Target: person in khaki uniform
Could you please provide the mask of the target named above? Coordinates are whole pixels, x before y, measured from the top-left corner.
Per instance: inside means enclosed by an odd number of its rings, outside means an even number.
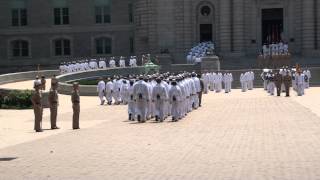
[[[276,73],[274,79],[276,87],[277,92],[277,96],[280,96],[281,95],[281,91],[282,79],[282,75],[280,73]]]
[[[201,90],[202,91],[198,92],[199,103],[199,107],[201,107],[202,101],[202,97],[204,90],[204,84],[203,79],[202,79],[200,74],[197,75],[197,76],[200,81],[200,86]]]
[[[41,90],[45,91],[46,89],[46,81],[45,76],[41,76]]]
[[[42,103],[42,95],[40,91],[41,85],[41,81],[38,80],[34,82],[34,85],[35,91],[32,96],[31,99],[33,106],[35,118],[34,130],[37,132],[42,132],[42,116],[43,112]]]
[[[56,124],[57,120],[58,103],[58,97],[57,86],[55,82],[54,82],[52,83],[51,84],[51,88],[49,92],[48,100],[50,109],[50,115],[51,129],[59,129]]]
[[[73,106],[73,121],[72,125],[73,129],[80,129],[79,124],[80,107],[80,100],[79,89],[79,85],[78,83],[74,83],[73,86],[73,91],[71,96],[71,100],[73,105],[72,108]]]
[[[54,85],[56,90],[58,89],[58,81],[56,77],[56,75],[52,75],[54,76],[51,78],[51,84],[52,88]]]
[[[291,75],[290,77],[288,70],[286,74],[283,78],[284,84],[285,85],[286,97],[289,97],[290,95],[290,85],[292,82],[292,80]]]

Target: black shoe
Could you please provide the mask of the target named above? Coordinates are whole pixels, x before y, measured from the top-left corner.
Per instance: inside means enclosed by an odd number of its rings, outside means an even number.
[[[41,128],[40,130],[36,130],[36,132],[43,132],[43,130]]]
[[[131,122],[132,118],[132,115],[130,113],[129,115],[129,119]]]
[[[52,130],[56,129],[60,129],[60,128],[56,126],[57,127],[53,127],[51,128]]]

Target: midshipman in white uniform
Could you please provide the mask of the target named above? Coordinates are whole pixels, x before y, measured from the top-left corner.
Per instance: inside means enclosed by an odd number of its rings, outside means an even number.
[[[106,87],[105,83],[101,77],[100,80],[97,86],[97,89],[98,95],[99,96],[101,103],[99,104],[103,105],[105,102],[105,85]]]

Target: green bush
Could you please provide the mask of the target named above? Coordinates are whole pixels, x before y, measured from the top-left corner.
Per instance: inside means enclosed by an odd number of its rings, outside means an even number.
[[[25,90],[21,91],[16,90],[12,91],[9,94],[0,96],[0,104],[1,104],[0,108],[3,109],[28,109],[32,108],[32,104],[31,99],[33,92],[30,90]]]

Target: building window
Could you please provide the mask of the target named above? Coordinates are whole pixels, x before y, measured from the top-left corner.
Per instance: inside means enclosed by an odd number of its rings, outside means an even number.
[[[54,8],[54,24],[57,25],[64,25],[69,24],[69,8]]]
[[[26,26],[27,24],[27,10],[26,1],[24,0],[11,0],[11,10],[12,22],[12,26]]]
[[[111,54],[112,52],[112,40],[109,38],[108,38],[102,37],[104,38],[99,38],[95,39],[95,44],[96,54],[100,55],[103,54]]]
[[[130,3],[128,6],[129,20],[130,23],[133,23],[133,17],[134,19],[133,14],[133,5]]]
[[[27,24],[27,9],[21,8],[23,9],[17,8],[19,9],[12,9],[11,14],[12,12],[12,26],[26,26]]]
[[[16,40],[11,42],[12,56],[15,57],[28,57],[29,55],[29,42],[24,40]]]
[[[66,39],[58,39],[54,41],[54,52],[55,56],[70,56],[71,54],[71,45],[70,40]]]
[[[95,3],[95,21],[97,24],[110,23],[111,23],[111,4],[110,0],[96,0]]]

